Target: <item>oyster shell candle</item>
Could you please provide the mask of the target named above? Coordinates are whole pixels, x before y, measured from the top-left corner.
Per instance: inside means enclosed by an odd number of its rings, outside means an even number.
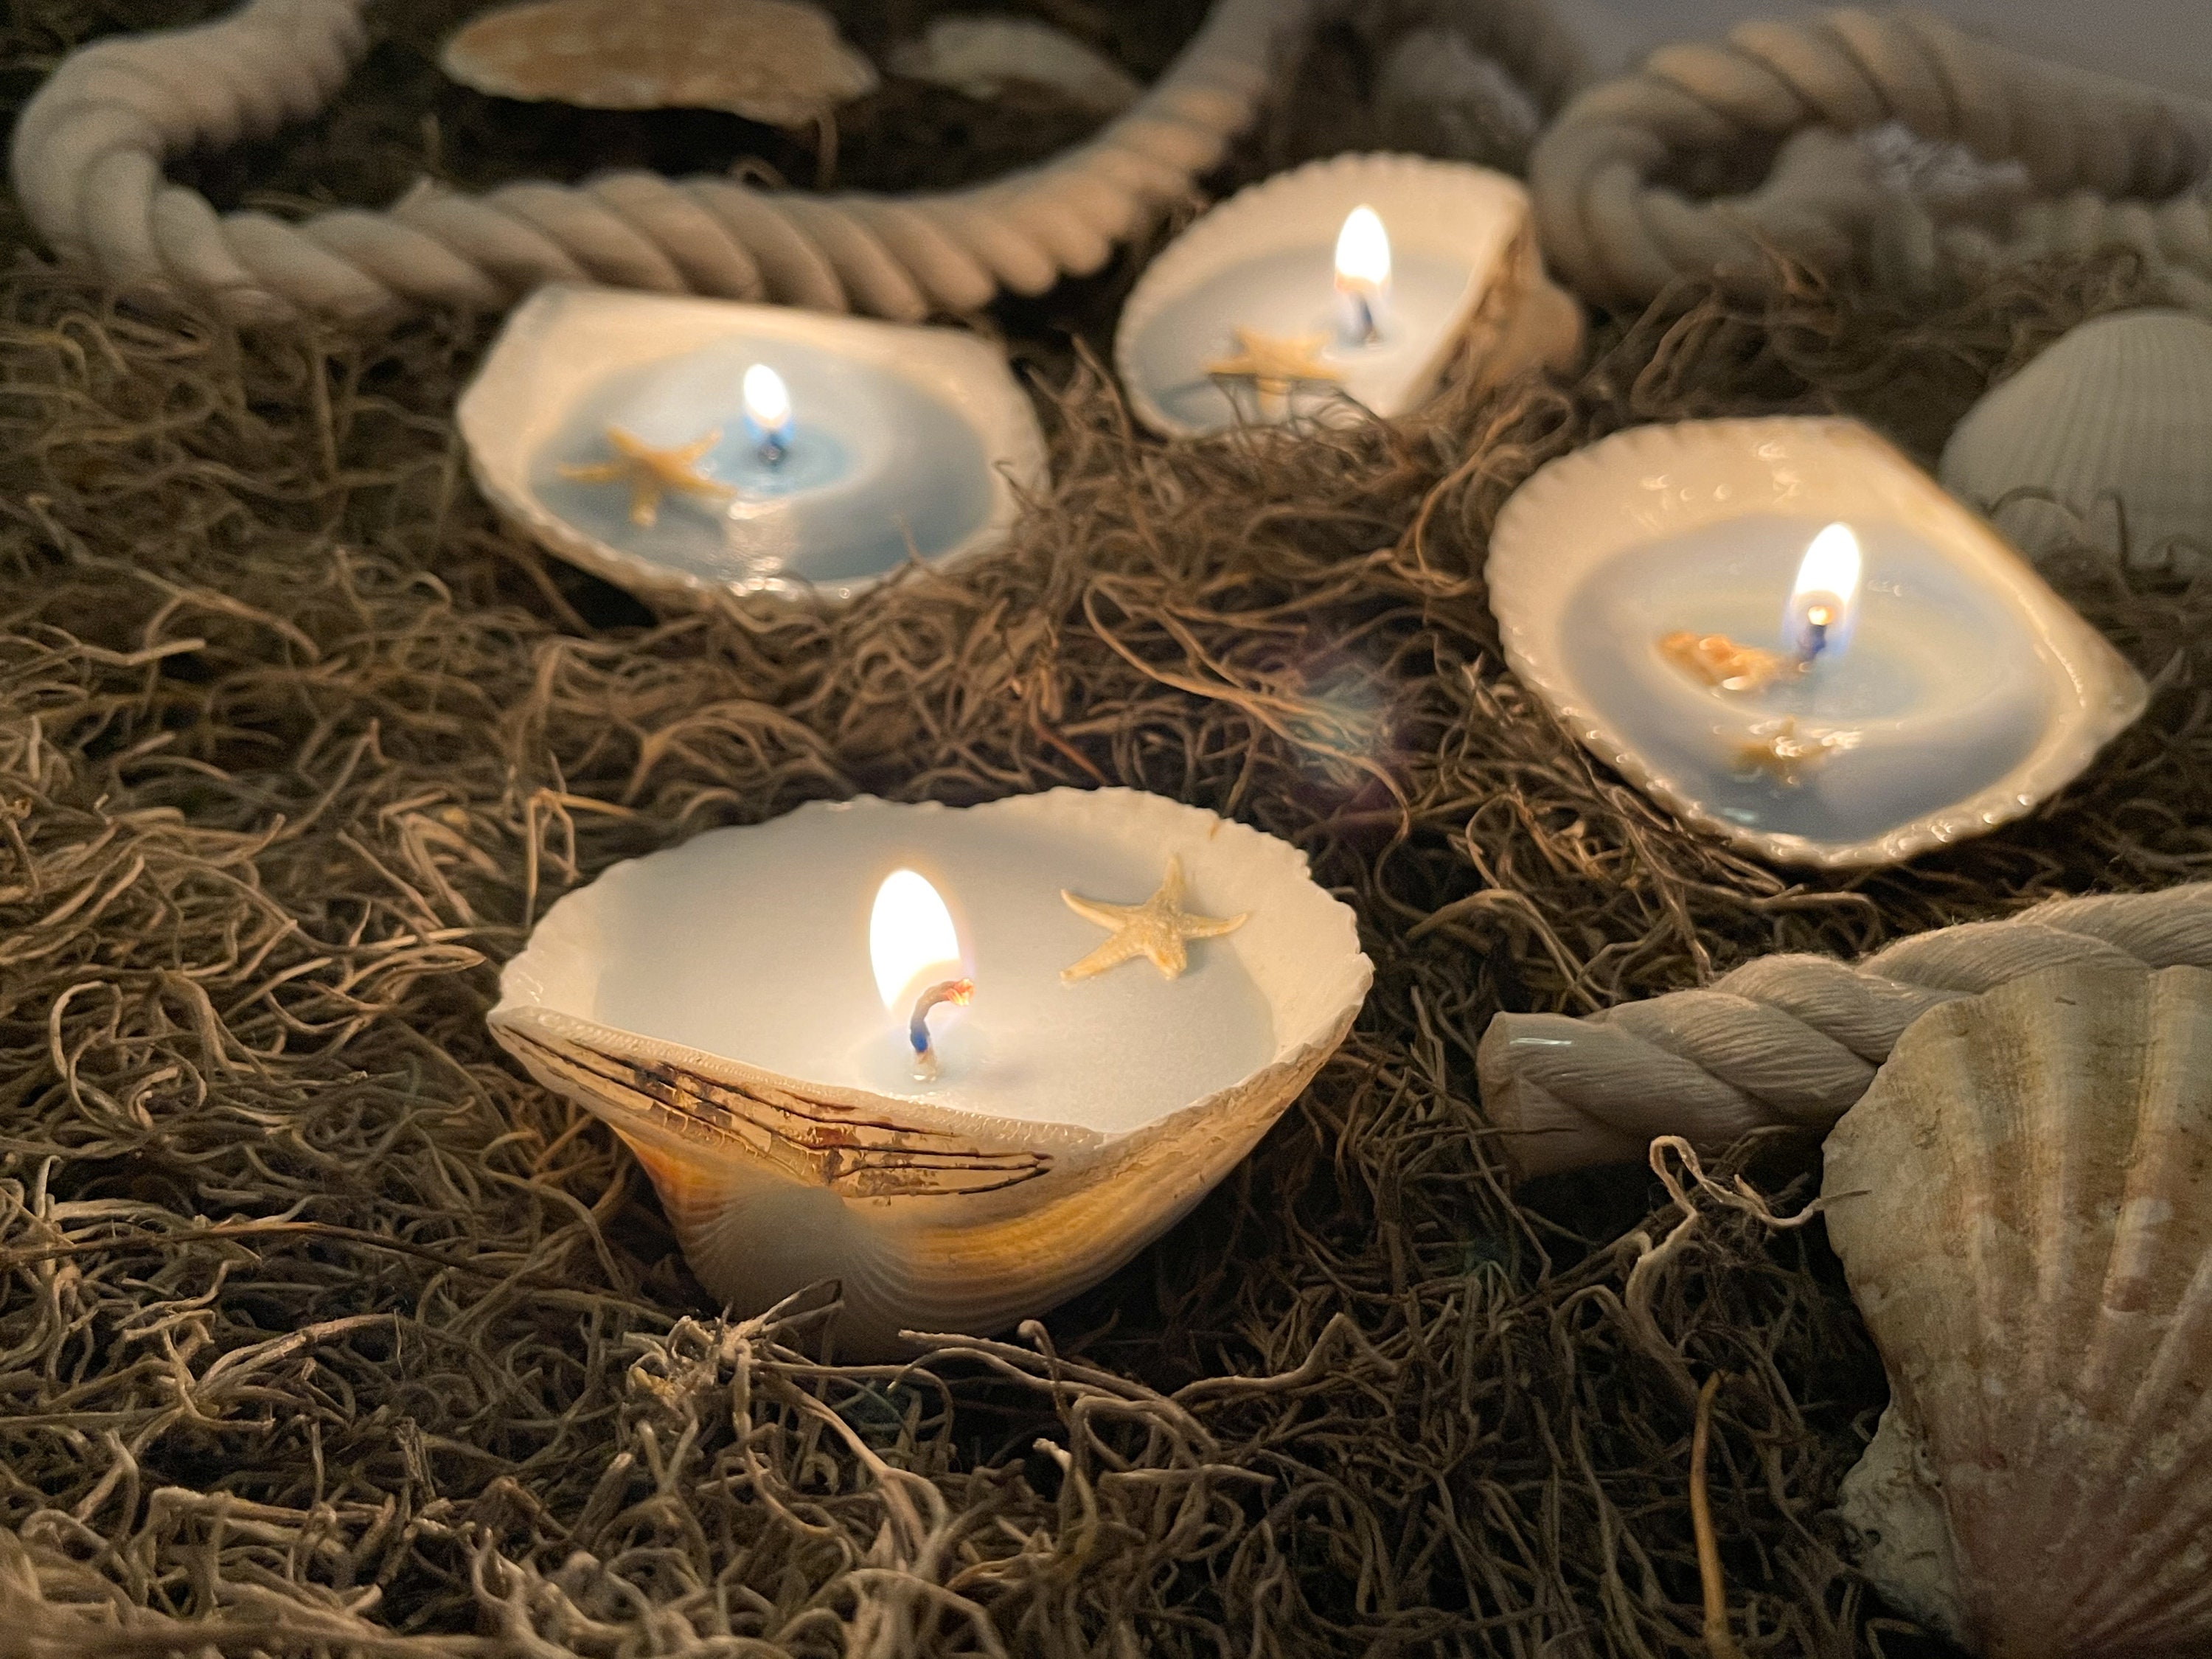
[[[1582,340],[1580,309],[1545,278],[1528,223],[1528,197],[1516,180],[1478,167],[1404,156],[1352,155],[1316,162],[1255,185],[1209,212],[1152,263],[1133,292],[1117,328],[1116,362],[1133,410],[1148,426],[1168,434],[1196,434],[1244,422],[1272,422],[1358,406],[1385,416],[1403,413],[1430,396],[1462,359],[1486,378],[1571,359]]]
[[[988,1332],[1042,1311],[1103,1278],[1188,1210],[1249,1149],[1345,1037],[1372,977],[1351,912],[1310,880],[1303,853],[1248,827],[1138,791],[1062,789],[962,809],[861,800],[811,805],[763,825],[709,831],[678,848],[617,866],[554,906],[506,970],[490,1029],[535,1077],[608,1121],[647,1166],[702,1284],[746,1314],[823,1279],[841,1281],[840,1352],[896,1353],[901,1330]]]
[[[762,306],[571,287],[543,289],[511,317],[457,410],[478,485],[499,510],[550,550],[643,595],[807,589],[840,598],[861,589],[913,557],[947,560],[996,544],[1013,520],[1021,495],[1047,483],[1044,443],[1030,404],[999,351],[969,334]]]
[[[2141,714],[2147,695],[2141,678],[1989,528],[1870,430],[1848,420],[1780,418],[1646,426],[1619,434],[1541,469],[1505,506],[1493,536],[1486,574],[1509,662],[1589,748],[1679,815],[1778,861],[1838,867],[1891,863],[2015,818],[2076,775],[2105,742]]]

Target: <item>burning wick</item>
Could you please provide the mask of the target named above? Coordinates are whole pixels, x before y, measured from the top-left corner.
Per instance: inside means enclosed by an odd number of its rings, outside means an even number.
[[[744,426],[763,465],[773,469],[780,466],[787,456],[793,434],[793,407],[786,383],[774,369],[758,362],[747,368],[743,380]]]
[[[975,987],[971,980],[956,979],[939,982],[925,990],[916,1000],[909,1023],[909,1036],[915,1055],[915,1077],[917,1081],[934,1081],[939,1077],[939,1066],[927,1022],[928,1012],[940,1005],[967,1006],[973,1000]]]
[[[1381,341],[1382,317],[1387,307],[1392,267],[1391,246],[1382,222],[1370,206],[1357,206],[1346,219],[1334,250],[1335,284],[1340,301],[1341,337],[1346,344],[1370,347]]]
[[[1839,652],[1847,641],[1854,617],[1863,563],[1859,543],[1847,526],[1832,523],[1816,536],[1803,557],[1783,619],[1783,647],[1802,672],[1807,672],[1825,654]]]

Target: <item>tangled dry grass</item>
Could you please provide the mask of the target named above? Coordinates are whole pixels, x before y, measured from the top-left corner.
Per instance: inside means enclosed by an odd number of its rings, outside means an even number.
[[[1004,553],[951,573],[915,570],[847,607],[758,602],[661,617],[546,559],[495,522],[468,486],[448,414],[486,331],[446,319],[355,340],[147,318],[26,259],[0,302],[0,1654],[692,1655],[1484,1655],[1650,1659],[1703,1650],[1688,1495],[1691,1379],[1721,1373],[1712,1487],[1738,1634],[1754,1656],[1939,1651],[1869,1602],[1823,1515],[1886,1393],[1818,1227],[1777,1234],[1749,1217],[1625,1171],[1508,1191],[1474,1096],[1473,1045],[1498,1007],[1586,1008],[1678,987],[1776,948],[1844,951],[2062,892],[2164,886],[2212,865],[2212,596],[2139,587],[2085,560],[2073,592],[2156,683],[2153,710],[2075,789],[2022,824],[1905,869],[1843,879],[1784,874],[1686,834],[1574,746],[1501,669],[1480,573],[1503,498],[1544,460],[1640,419],[1831,407],[1868,416],[1924,455],[1989,380],[2074,320],[2132,298],[2118,262],[1925,309],[1807,288],[1754,316],[1714,303],[1607,330],[1586,374],[1285,446],[1142,441],[1072,344],[1030,335],[1059,479]],[[948,1336],[906,1369],[824,1364],[810,1340],[828,1291],[744,1324],[719,1318],[687,1276],[641,1175],[596,1124],[526,1081],[483,1032],[498,970],[551,900],[617,860],[826,795],[959,800],[1107,781],[1197,801],[1292,840],[1358,914],[1378,984],[1353,1039],[1252,1158],[1169,1243],[1050,1319],[994,1342]],[[1807,1148],[1745,1148],[1781,1210],[1803,1198]]]

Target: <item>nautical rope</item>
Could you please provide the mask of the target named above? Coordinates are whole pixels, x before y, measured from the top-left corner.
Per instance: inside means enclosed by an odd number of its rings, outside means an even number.
[[[2212,199],[2198,193],[2212,179],[2212,107],[2195,100],[2039,59],[1972,38],[1933,16],[1840,9],[1808,24],[1744,23],[1721,43],[1674,45],[1655,52],[1641,70],[1583,92],[1537,143],[1530,176],[1547,262],[1588,297],[1640,307],[1685,277],[1755,298],[1775,285],[1777,251],[1825,272],[1861,259],[1888,279],[1924,290],[1947,272],[1982,276],[2049,257],[2124,244],[2139,249],[2173,301],[2212,312]],[[1931,144],[1956,144],[1983,164],[2020,163],[2027,203],[1942,199],[1887,184],[1858,134],[1894,122]],[[1780,143],[1766,181],[1747,194],[1700,200],[1671,183]]]
[[[1553,1014],[1498,1014],[1479,1045],[1478,1068],[1486,1107],[1524,1176],[1625,1158],[1640,1160],[1655,1136],[1680,1134],[1703,1152],[1717,1151],[1755,1127],[1789,1124],[1826,1130],[1857,1101],[1908,1025],[1927,1010],[2058,964],[2212,967],[2212,882],[2145,894],[2059,900],[2009,919],[1935,930],[1901,940],[1855,966],[1810,954],[1779,955],[1747,963],[1705,988],[1680,991],[1581,1018]]]
[[[337,92],[368,45],[359,0],[252,0],[207,26],[100,40],[68,58],[27,106],[12,141],[13,181],[29,216],[58,252],[123,284],[214,294],[240,316],[368,316],[429,306],[495,308],[546,280],[580,281],[869,313],[902,320],[977,309],[1001,289],[1035,295],[1066,275],[1091,272],[1213,165],[1254,117],[1285,50],[1306,28],[1314,0],[1220,0],[1196,38],[1142,100],[1088,142],[1042,165],[976,187],[914,198],[765,191],[723,178],[613,173],[577,187],[526,181],[473,196],[423,182],[385,212],[340,208],[294,222],[252,210],[219,215],[201,194],[163,178],[163,158],[193,147],[222,148],[315,113]]]

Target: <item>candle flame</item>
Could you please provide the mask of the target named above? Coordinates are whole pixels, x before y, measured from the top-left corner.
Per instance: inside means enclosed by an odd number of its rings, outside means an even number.
[[[743,396],[745,414],[763,433],[775,434],[789,424],[793,411],[788,390],[781,376],[766,364],[756,363],[746,369],[743,381]]]
[[[961,961],[960,943],[949,909],[934,887],[915,871],[902,868],[885,878],[874,901],[869,930],[872,964],[878,992],[887,1010],[905,1014],[916,981],[929,973],[939,980],[957,977]]]
[[[1388,285],[1391,278],[1392,259],[1389,239],[1382,221],[1372,208],[1364,204],[1354,208],[1344,222],[1335,248],[1334,263],[1339,286],[1358,286],[1378,290]]]
[[[1803,662],[1823,653],[1839,650],[1849,635],[1856,613],[1863,570],[1863,557],[1859,542],[1847,525],[1838,523],[1825,527],[1813,540],[1802,560],[1784,615],[1784,645]]]

